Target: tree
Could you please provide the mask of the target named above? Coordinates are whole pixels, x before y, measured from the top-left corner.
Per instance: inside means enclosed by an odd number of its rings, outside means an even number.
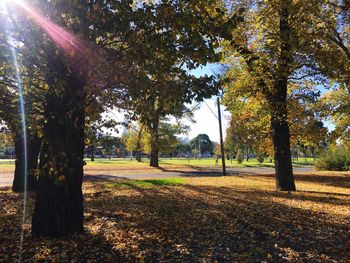
[[[186,156],[186,155],[188,156],[191,152],[191,145],[189,143],[185,143],[179,140],[178,141],[176,145],[175,144],[174,154],[179,157],[182,156]]]
[[[290,143],[290,128],[288,124],[288,113],[287,104],[288,86],[293,83],[320,73],[313,51],[319,41],[309,34],[317,29],[318,22],[314,19],[320,12],[319,1],[311,1],[305,2],[287,0],[263,1],[230,1],[230,7],[235,14],[232,19],[232,23],[240,24],[230,35],[227,45],[230,54],[236,58],[230,60],[232,64],[238,64],[252,82],[251,88],[244,91],[253,96],[262,97],[267,103],[270,115],[271,136],[274,147],[276,178],[276,189],[294,192],[295,186],[291,160]]]
[[[200,134],[198,135],[190,141],[191,148],[197,150],[199,155],[208,154],[212,155],[212,154],[214,150],[214,146],[212,142],[207,134]]]
[[[77,40],[72,37],[66,46],[59,46],[60,42],[55,42],[56,37],[50,30],[52,26],[42,28],[53,41],[49,40],[46,35],[42,35],[44,65],[40,65],[48,88],[45,99],[46,105],[44,112],[45,123],[43,129],[44,140],[40,156],[40,172],[32,222],[32,235],[37,236],[44,236],[59,237],[83,231],[83,200],[82,191],[84,146],[85,110],[87,103],[87,94],[86,89],[88,68],[90,63],[88,54],[81,54],[76,50]],[[47,3],[45,11],[47,15],[51,17],[51,21],[70,30],[75,34],[86,36],[89,25],[86,18],[87,5],[79,5],[75,3],[64,3],[60,1]],[[74,27],[69,21],[71,15],[79,25],[79,29]],[[57,12],[61,14],[66,14],[66,16],[56,16]]]
[[[232,115],[229,128],[227,130],[227,139],[238,148],[244,149],[246,144],[258,155],[270,155],[273,151],[273,144],[271,140],[269,119],[270,119],[269,107],[263,98],[251,97],[244,97],[242,92],[237,93],[239,86],[246,83],[241,83],[238,77],[235,86],[231,86],[229,90],[225,93],[224,102]],[[317,104],[320,95],[315,86],[310,83],[304,83],[299,86],[293,85],[289,85],[287,99],[288,121],[290,128],[291,144],[294,148],[301,144],[310,146],[316,149],[321,142],[327,137],[327,130],[323,125]]]
[[[329,118],[335,126],[335,129],[331,132],[330,137],[330,142],[335,143],[337,140],[347,147],[350,147],[350,135],[349,137],[350,125],[349,111],[350,103],[350,94],[346,88],[343,86],[324,94],[322,98],[323,105],[322,105],[321,109],[324,116]]]
[[[24,46],[19,44],[21,40],[17,38],[20,30],[14,26],[15,22],[9,20],[19,21],[15,16],[0,22],[4,25],[1,29],[0,35],[7,36],[0,39],[0,57],[1,61],[0,72],[0,120],[4,121],[6,125],[11,132],[13,136],[16,155],[14,179],[12,187],[13,191],[19,192],[36,190],[36,180],[35,176],[37,173],[39,152],[41,144],[41,129],[43,121],[42,114],[43,101],[42,96],[45,85],[40,79],[40,73],[36,68],[23,66],[27,61],[27,56],[31,52]],[[27,124],[25,128],[20,111],[19,91],[21,87],[22,91],[23,103],[26,116],[23,118]],[[13,60],[13,56],[16,56],[17,66]],[[17,75],[21,76],[21,80],[19,83]],[[24,129],[28,137],[24,138]],[[24,147],[25,142],[27,151],[25,154]],[[21,55],[17,57],[14,50]],[[11,28],[11,30],[6,29]]]
[[[219,57],[215,49],[219,40],[222,26],[226,21],[222,7],[212,0],[203,2],[193,1],[172,1],[164,0],[147,2],[147,8],[137,10],[142,16],[147,18],[147,24],[140,17],[132,21],[134,30],[130,32],[130,41],[125,52],[126,56],[134,63],[129,80],[125,84],[121,94],[115,94],[120,101],[119,106],[132,112],[135,119],[139,119],[151,135],[150,166],[159,167],[158,159],[160,143],[158,141],[160,120],[167,116],[174,115],[179,116],[184,112],[184,103],[190,103],[194,100],[199,101],[217,93],[217,88],[212,77],[205,76],[198,79],[188,71],[210,62],[217,61]]]
[[[35,24],[46,33],[39,32],[37,36],[41,37],[40,46],[33,49],[38,51],[42,59],[35,65],[39,68],[48,87],[45,97],[44,117],[46,121],[43,128],[44,141],[40,156],[40,173],[32,223],[32,234],[36,236],[49,236],[53,237],[66,236],[83,230],[83,204],[82,191],[84,146],[85,140],[84,132],[85,128],[85,119],[94,109],[95,103],[106,105],[110,102],[110,94],[119,78],[126,67],[121,70],[122,66],[126,64],[121,61],[120,49],[107,49],[101,44],[99,48],[90,47],[104,37],[106,32],[111,29],[121,36],[128,30],[129,24],[115,23],[101,18],[111,12],[112,7],[102,8],[110,4],[103,1],[92,3],[88,2],[40,1],[45,9],[45,14],[50,20],[37,16],[32,16]],[[118,3],[120,12],[127,12],[132,8],[129,1]],[[33,14],[29,6],[26,11]],[[29,41],[32,46],[37,43]]]
[[[101,144],[102,148],[103,154],[108,155],[108,158],[111,159],[111,156],[113,152],[114,149],[114,152],[116,148],[120,145],[121,141],[119,137],[112,136],[108,135],[103,135],[105,136],[101,136],[99,140]]]
[[[145,133],[145,129],[141,123],[139,123],[135,125],[130,123],[128,133],[123,135],[123,140],[125,143],[126,147],[128,151],[136,151],[137,154],[136,159],[139,162],[141,162],[141,155],[144,148],[143,142],[143,138]]]
[[[324,96],[323,100],[324,104],[322,108],[325,117],[329,117],[335,125],[335,129],[331,135],[332,141],[341,140],[344,144],[348,144],[349,137],[348,133],[350,121],[348,117],[349,113],[350,77],[350,44],[349,39],[350,21],[349,17],[350,7],[348,1],[338,0],[330,1],[323,1],[323,5],[317,17],[320,25],[316,33],[320,40],[318,45],[314,52],[316,58],[320,66],[320,70],[332,80],[333,89]]]
[[[179,135],[187,131],[188,127],[180,124],[172,124],[168,122],[164,120],[160,122],[159,131],[157,141],[158,144],[157,147],[158,148],[160,153],[167,154],[169,154],[173,152],[178,142],[176,135]],[[145,133],[143,139],[144,151],[149,154],[152,154],[152,152],[154,140],[151,133]]]
[[[349,89],[350,85],[350,52],[349,35],[350,21],[349,17],[350,11],[350,6],[347,0],[329,0],[325,1],[321,1],[319,11],[316,17],[318,24],[317,29],[313,33],[318,42],[312,53],[315,57],[319,65],[321,71],[344,88]]]

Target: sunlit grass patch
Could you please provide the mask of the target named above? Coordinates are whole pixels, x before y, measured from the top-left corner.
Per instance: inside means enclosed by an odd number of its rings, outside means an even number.
[[[163,178],[159,179],[139,180],[126,181],[113,183],[106,184],[105,187],[110,188],[120,187],[141,188],[152,188],[156,186],[163,186],[180,185],[185,183],[185,180],[182,178]]]
[[[0,159],[0,165],[2,168],[5,167],[13,167],[15,164],[15,159]]]

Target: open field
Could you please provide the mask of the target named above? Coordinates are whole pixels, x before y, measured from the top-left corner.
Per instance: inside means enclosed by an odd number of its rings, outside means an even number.
[[[185,158],[159,158],[160,165],[181,165],[188,166],[186,165],[195,166],[203,166],[210,167],[221,166],[221,160],[220,158],[216,166],[216,158],[189,159]],[[149,161],[146,159],[142,159],[142,163],[138,163],[134,158],[133,160],[127,159],[118,159],[114,158],[110,160],[106,158],[95,159],[93,163],[89,159],[85,159],[87,166],[92,165],[103,165],[107,164],[112,165],[121,165],[119,166],[132,165],[141,166],[145,164],[147,165]],[[236,160],[226,160],[226,166],[229,167],[274,167],[273,161],[272,164],[269,160],[265,159],[263,163],[259,163],[256,159],[250,159],[249,161],[245,161],[241,164],[238,164]],[[310,166],[314,165],[314,158],[299,158],[299,160],[293,159],[293,164],[296,166]]]
[[[146,180],[127,180],[111,181],[101,178],[91,181],[86,181],[83,186],[85,202],[85,233],[66,239],[58,240],[30,237],[30,216],[33,206],[33,194],[29,195],[29,207],[25,226],[22,262],[347,262],[350,257],[350,231],[349,218],[350,196],[350,173],[322,172],[295,175],[298,191],[294,193],[275,192],[274,187],[274,179],[272,175],[240,175],[223,177],[201,176]],[[0,193],[1,206],[0,211],[0,262],[14,262],[19,256],[20,226],[22,211],[21,205],[22,195],[13,193],[6,188],[1,188]]]
[[[160,165],[185,165],[213,167],[217,166],[221,167],[221,160],[220,158],[216,166],[216,158],[189,159],[185,158],[160,158]],[[86,158],[85,161],[87,164],[87,166],[102,165],[111,165],[126,166],[131,165],[136,167],[140,167],[148,165],[149,159],[142,159],[142,163],[138,163],[135,158],[131,160],[127,158],[124,159],[120,158],[114,158],[110,159],[106,158],[96,158],[94,162],[91,162],[90,159]],[[226,167],[272,167],[275,165],[268,160],[266,158],[263,163],[260,164],[256,159],[250,159],[249,161],[245,161],[241,164],[238,164],[236,160],[226,160]],[[297,160],[293,158],[293,164],[296,166],[312,166],[315,162],[313,158],[300,158]],[[12,159],[0,159],[0,166],[13,166],[15,161]]]
[[[129,179],[142,179],[176,177],[201,176],[206,176],[210,175],[215,176],[222,175],[222,168],[219,166],[210,166],[211,160],[206,159],[198,160],[192,160],[194,163],[186,164],[181,164],[181,160],[175,160],[161,159],[161,168],[150,167],[146,161],[139,163],[134,160],[112,159],[113,160],[103,159],[98,159],[93,162],[86,160],[86,165],[84,166],[85,180],[93,179],[98,177],[110,180]],[[241,175],[274,174],[274,167],[264,166],[252,165],[250,166],[227,166],[227,175],[233,175],[237,174]],[[11,186],[13,181],[14,167],[10,160],[0,165],[0,186]],[[295,165],[293,170],[297,173],[305,173],[313,170],[312,166],[307,166]]]

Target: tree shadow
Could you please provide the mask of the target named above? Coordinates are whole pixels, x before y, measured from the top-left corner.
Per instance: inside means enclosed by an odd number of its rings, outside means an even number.
[[[105,236],[98,232],[93,232],[88,228],[82,233],[77,234],[64,238],[57,239],[42,237],[31,237],[30,230],[31,215],[33,210],[34,194],[29,194],[27,202],[27,214],[26,214],[23,234],[23,245],[21,250],[20,243],[22,231],[22,216],[23,208],[21,202],[21,196],[16,196],[8,203],[17,210],[10,213],[4,209],[0,209],[0,262],[81,262],[137,262],[136,256],[131,255],[125,255],[119,251],[116,247],[113,247],[109,241],[105,239]],[[1,192],[0,198],[6,198]]]
[[[119,241],[143,252],[146,262],[199,262],[203,261],[234,262],[238,261],[257,262],[263,260],[271,262],[282,262],[288,259],[293,260],[320,261],[325,259],[344,260],[349,253],[344,243],[347,239],[347,234],[350,226],[334,222],[331,215],[293,207],[272,201],[277,192],[238,190],[230,188],[222,188],[184,185],[177,187],[162,187],[153,189],[131,188],[136,191],[131,195],[105,196],[101,201],[91,200],[87,202],[87,209],[93,213],[97,211],[115,225],[111,231],[125,236],[126,240]],[[316,197],[312,198],[316,202],[326,202],[323,198]],[[133,250],[125,247],[124,254],[133,254]],[[108,203],[109,213],[102,204]],[[291,198],[299,198],[291,194]]]
[[[298,182],[305,182],[316,183],[325,185],[329,186],[345,188],[350,188],[350,175],[346,174],[340,174],[324,175],[311,172],[309,173],[298,173],[294,174],[295,181]],[[262,174],[258,176],[264,178],[269,178],[273,179],[274,175],[272,174]]]
[[[28,217],[26,222],[22,260],[26,262],[216,262],[262,262],[280,262],[291,261],[296,262],[345,261],[350,257],[347,244],[350,227],[344,218],[340,221],[332,215],[332,211],[319,212],[308,209],[288,206],[287,202],[274,200],[276,197],[288,200],[302,201],[307,200],[326,204],[347,205],[349,200],[339,200],[333,197],[348,197],[348,195],[329,194],[331,198],[308,192],[290,194],[282,192],[239,189],[226,187],[182,185],[170,186],[158,180],[151,180],[154,188],[146,189],[130,183],[127,189],[120,189],[112,191],[85,195],[85,233],[62,239],[32,238],[29,233],[30,217],[34,195],[29,195],[28,206]],[[18,210],[5,220],[0,222],[0,262],[15,262],[19,255],[20,223],[21,209],[18,205]],[[20,199],[18,195],[9,194],[8,206],[15,206]],[[4,198],[4,193],[0,193],[0,198]],[[5,213],[0,209],[0,217]]]

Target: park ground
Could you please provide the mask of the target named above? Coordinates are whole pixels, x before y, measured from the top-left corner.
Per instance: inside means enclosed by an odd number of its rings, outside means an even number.
[[[88,163],[84,170],[87,176],[83,186],[85,205],[85,233],[63,239],[31,238],[30,233],[30,217],[33,207],[34,194],[29,194],[24,229],[23,249],[20,248],[23,194],[12,193],[9,187],[0,187],[0,262],[15,262],[21,254],[21,262],[349,262],[350,254],[350,210],[350,174],[338,172],[318,172],[311,170],[297,170],[295,177],[298,191],[293,193],[275,191],[274,177],[269,171],[260,173],[254,172],[239,172],[228,176],[212,175],[204,165],[163,164],[163,170],[155,170],[142,163],[135,165],[109,163],[108,159],[93,164]],[[121,170],[121,174],[149,175],[150,179],[129,179],[125,176],[102,176],[117,169]],[[173,178],[157,177],[165,170],[170,170],[174,172],[187,171]],[[2,164],[0,170],[10,170],[11,164]]]

